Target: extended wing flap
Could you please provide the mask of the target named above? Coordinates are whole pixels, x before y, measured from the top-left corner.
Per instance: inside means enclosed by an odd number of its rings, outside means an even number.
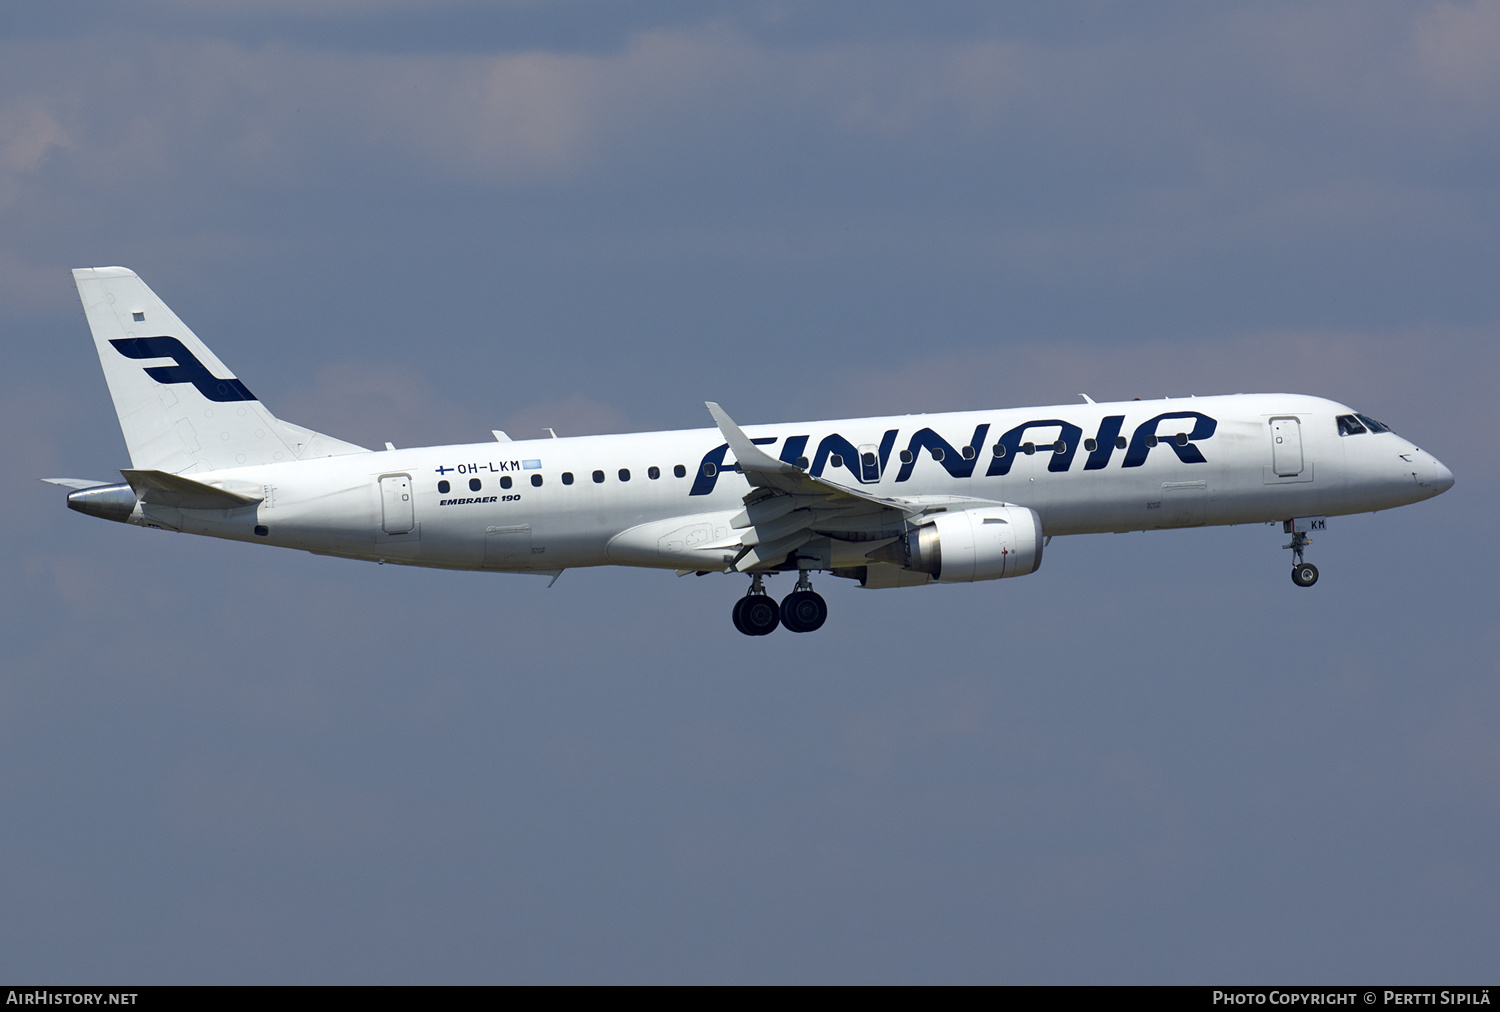
[[[757,568],[764,568],[777,565],[792,551],[807,543],[814,536],[812,531],[803,529],[767,543],[752,545],[745,549],[733,564],[733,568],[743,573]]]

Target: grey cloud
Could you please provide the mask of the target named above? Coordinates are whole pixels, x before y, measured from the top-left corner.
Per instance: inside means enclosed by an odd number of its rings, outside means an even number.
[[[1087,121],[1092,140],[1141,157],[1189,118],[1212,136],[1258,128],[1252,120],[1226,121],[1214,111],[1239,92],[1274,97],[1301,73],[1320,74],[1295,91],[1295,99],[1343,116],[1346,90],[1383,124],[1389,121],[1391,98],[1412,93],[1402,61],[1363,57],[1363,81],[1327,58],[1326,46],[1349,48],[1347,21],[1307,14],[1283,31],[1268,33],[1285,15],[1241,15],[1229,24],[1196,22],[1161,40],[1047,46],[998,40],[908,45],[830,45],[798,50],[768,48],[724,30],[640,32],[620,54],[582,56],[539,50],[486,56],[458,54],[352,54],[277,44],[251,48],[210,41],[133,39],[82,42],[93,68],[86,79],[59,80],[48,68],[71,63],[81,43],[12,44],[7,63],[43,85],[44,102],[72,113],[91,153],[110,156],[113,171],[155,171],[206,128],[221,167],[283,180],[320,147],[344,143],[409,159],[436,171],[531,181],[574,169],[670,124],[694,130],[768,106],[856,133],[902,139],[950,129],[988,135],[1005,125],[1065,137]],[[54,111],[32,99],[29,106],[31,147],[65,136]],[[1458,15],[1431,16],[1422,31],[1424,53],[1458,33],[1447,25]],[[1209,88],[1182,89],[1178,81],[1210,60],[1228,61]],[[1377,38],[1388,49],[1406,42]]]
[[[727,172],[743,190],[728,206],[773,193],[806,223],[860,205],[872,213],[860,246],[904,248],[933,220],[952,244],[954,219],[968,216],[966,247],[999,268],[1056,278],[1082,268],[1125,278],[1210,251],[1386,240],[1416,231],[1428,242],[1474,241],[1486,206],[1463,164],[1488,143],[1484,117],[1454,133],[1450,97],[1425,85],[1403,53],[1440,47],[1462,15],[1441,10],[1422,16],[1281,11],[1189,19],[1160,37],[1048,42],[1010,39],[772,47],[725,28],[637,31],[620,51],[598,55],[534,51],[496,54],[349,53],[279,41],[252,47],[205,39],[131,37],[12,43],[5,48],[6,90],[29,95],[6,106],[7,216],[13,241],[36,233],[36,216],[79,188],[154,203],[188,200],[222,216],[218,188],[231,182],[250,203],[281,200],[311,176],[320,188],[360,192],[377,208],[395,191],[461,185],[536,193],[542,200],[615,173],[702,200],[702,180]],[[784,129],[814,138],[807,153],[788,162],[755,138]],[[1091,178],[1071,212],[1043,199],[1052,178]],[[754,246],[763,223],[746,220],[693,240]],[[900,198],[922,209],[911,221],[890,220],[908,178],[935,180]],[[680,160],[652,168],[644,153],[673,145]],[[922,154],[938,137],[950,153],[930,166]],[[779,186],[790,163],[806,183]],[[34,265],[36,254],[11,246],[10,256]]]
[[[1468,4],[1442,3],[1424,11],[1416,20],[1414,53],[1417,73],[1428,80],[1438,93],[1458,104],[1458,111],[1475,117],[1493,113],[1500,96],[1500,70],[1494,56],[1500,49],[1500,3],[1489,0]]]
[[[12,103],[0,111],[0,166],[9,172],[20,173],[36,171],[54,149],[66,147],[72,142],[61,126],[34,98]]]

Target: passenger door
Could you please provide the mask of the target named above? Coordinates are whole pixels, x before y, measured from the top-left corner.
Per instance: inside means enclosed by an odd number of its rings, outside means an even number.
[[[1273,470],[1276,475],[1282,477],[1295,476],[1302,472],[1304,464],[1299,420],[1294,417],[1271,418]]]

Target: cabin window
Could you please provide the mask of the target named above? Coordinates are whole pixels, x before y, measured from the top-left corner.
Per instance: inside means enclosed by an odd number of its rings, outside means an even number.
[[[1086,438],[1084,441],[1084,447],[1086,451],[1092,453],[1097,449],[1097,441],[1092,438]]]
[[[1187,446],[1189,437],[1187,433],[1183,432],[1178,432],[1175,437],[1175,441],[1178,446]]]
[[[437,484],[437,489],[440,494],[447,494],[450,492],[451,488],[450,482],[446,480],[440,480]]]
[[[629,482],[631,475],[629,469],[621,468],[618,472],[618,477],[621,482]]]
[[[1155,447],[1158,443],[1158,437],[1154,434],[1149,434],[1145,436],[1145,445],[1148,447]]]
[[[512,487],[513,481],[510,475],[505,475],[500,478],[499,482],[501,489],[508,489]]]
[[[680,478],[684,478],[686,474],[686,469],[684,465],[680,464],[674,466],[673,472],[675,477]]]
[[[476,492],[480,491],[482,487],[482,481],[476,477],[469,480],[468,485],[470,490]]]
[[[875,468],[877,461],[875,453],[866,452],[861,455],[861,462],[863,467],[868,468]]]
[[[903,464],[908,464],[913,462],[914,458],[913,454],[910,450],[904,449],[900,451],[899,458]]]
[[[605,479],[604,471],[600,470],[594,470],[591,476],[593,483],[603,483]]]
[[[804,456],[797,457],[796,466],[799,468],[805,470],[811,465],[808,457]]]
[[[1348,436],[1367,433],[1366,427],[1353,415],[1342,415],[1337,417],[1338,432],[1340,436]]]
[[[996,443],[992,448],[993,455],[996,457],[1003,457],[1007,454],[1007,449],[1003,443]]]
[[[1056,453],[1061,454],[1067,452],[1067,446],[1066,441],[1061,438],[1054,442],[1052,449]]]
[[[973,460],[976,456],[976,452],[973,446],[964,446],[961,451],[961,456],[966,460]]]
[[[940,447],[931,447],[930,452],[933,460],[938,461],[942,461],[945,455],[943,449]]]
[[[1028,455],[1034,455],[1036,451],[1036,445],[1032,442],[1024,442],[1021,447],[1022,452]]]
[[[1127,445],[1127,439],[1123,436],[1117,436],[1115,440],[1115,445],[1117,449],[1125,449]]]
[[[661,473],[659,468],[655,466],[648,467],[648,478],[654,480],[659,479]]]
[[[717,473],[717,467],[712,461],[705,461],[702,466],[702,472],[705,477],[714,477]]]
[[[543,484],[543,476],[540,474],[533,474],[531,477],[531,484],[535,487],[541,487]]]
[[[831,454],[829,458],[829,463],[831,467],[836,468],[842,467],[844,462],[842,456],[838,454]]]
[[[561,479],[562,483],[569,486],[574,483],[574,476],[572,472],[562,472]]]

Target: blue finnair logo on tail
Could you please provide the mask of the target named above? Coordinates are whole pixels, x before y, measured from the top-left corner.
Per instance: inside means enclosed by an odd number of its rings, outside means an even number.
[[[162,384],[191,383],[206,399],[217,402],[248,401],[258,399],[236,378],[218,379],[177,339],[169,336],[154,337],[113,339],[109,342],[128,358],[141,360],[145,359],[172,358],[176,364],[171,366],[146,367],[144,371],[153,379]]]

